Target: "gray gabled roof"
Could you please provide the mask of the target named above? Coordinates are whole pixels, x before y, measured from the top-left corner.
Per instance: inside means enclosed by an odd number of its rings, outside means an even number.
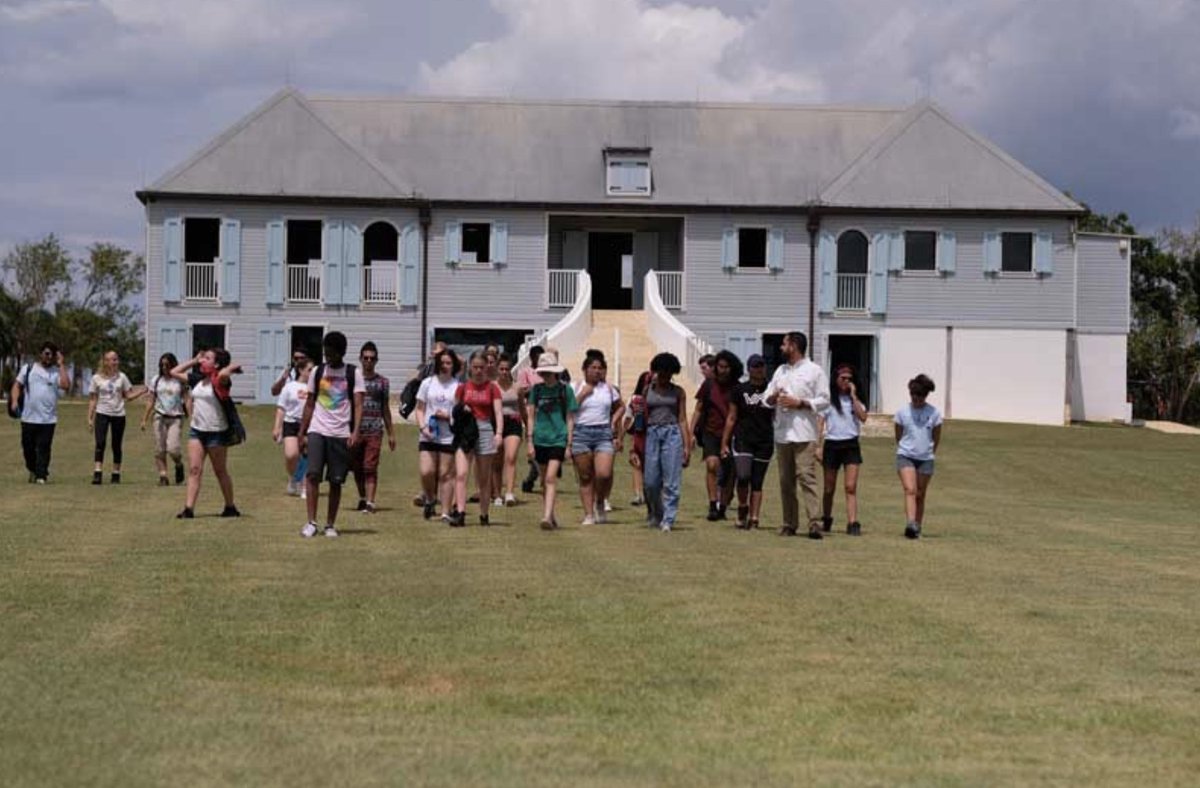
[[[531,101],[485,99],[304,97],[290,89],[281,92],[149,188],[143,195],[213,195],[303,198],[422,199],[437,201],[738,207],[824,205],[852,208],[1077,211],[1079,206],[1011,158],[954,121],[933,104],[921,103],[907,110],[779,105],[653,102]],[[608,198],[604,192],[604,150],[610,148],[650,148],[654,194],[648,198]]]

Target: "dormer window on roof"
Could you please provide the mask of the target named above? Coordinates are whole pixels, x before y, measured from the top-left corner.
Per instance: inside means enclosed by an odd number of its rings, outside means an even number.
[[[605,150],[606,192],[608,196],[636,196],[649,197],[652,192],[652,181],[650,161],[650,149],[609,148]]]

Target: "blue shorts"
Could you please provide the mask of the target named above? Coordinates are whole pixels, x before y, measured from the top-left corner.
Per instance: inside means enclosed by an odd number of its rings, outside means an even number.
[[[914,468],[919,475],[926,476],[930,476],[934,475],[934,459],[921,460],[901,455],[897,455],[896,464],[897,471],[907,468]]]
[[[189,431],[189,440],[198,440],[205,449],[209,449],[228,446],[232,444],[232,437],[229,430],[223,431],[201,431],[191,428]]]
[[[601,425],[576,425],[572,436],[571,455],[579,455],[589,453],[614,453],[614,445],[611,424]]]

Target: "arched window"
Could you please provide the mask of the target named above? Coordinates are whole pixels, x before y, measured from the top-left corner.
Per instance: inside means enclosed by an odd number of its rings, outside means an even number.
[[[398,232],[389,222],[378,221],[368,226],[364,234],[364,241],[363,266],[370,266],[375,260],[393,262],[398,261]]]
[[[399,259],[398,234],[394,226],[388,222],[378,221],[368,226],[363,235],[363,283],[364,299],[367,303],[380,304],[395,304],[399,295],[399,271],[397,263]]]
[[[837,295],[836,306],[838,310],[856,311],[865,310],[867,305],[868,255],[868,240],[864,234],[856,230],[849,230],[841,234],[837,241]]]

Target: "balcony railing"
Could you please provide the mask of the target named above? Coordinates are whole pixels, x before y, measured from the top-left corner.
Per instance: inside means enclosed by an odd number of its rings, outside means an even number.
[[[219,297],[219,290],[218,265],[215,261],[205,263],[185,262],[184,293],[185,300],[195,302],[216,302]]]
[[[657,271],[660,298],[664,307],[676,310],[683,309],[683,271]]]
[[[363,268],[363,290],[364,302],[368,304],[395,304],[398,299],[399,275],[398,261],[388,261],[376,260]]]
[[[578,270],[572,269],[547,269],[547,304],[549,308],[570,308],[574,306],[576,299],[578,276]]]
[[[836,309],[847,311],[865,311],[867,307],[867,283],[869,274],[846,273],[838,273],[837,278],[837,292]]]
[[[287,264],[287,286],[286,299],[287,303],[310,304],[316,304],[321,302],[321,265],[320,261],[315,261],[309,264]]]

